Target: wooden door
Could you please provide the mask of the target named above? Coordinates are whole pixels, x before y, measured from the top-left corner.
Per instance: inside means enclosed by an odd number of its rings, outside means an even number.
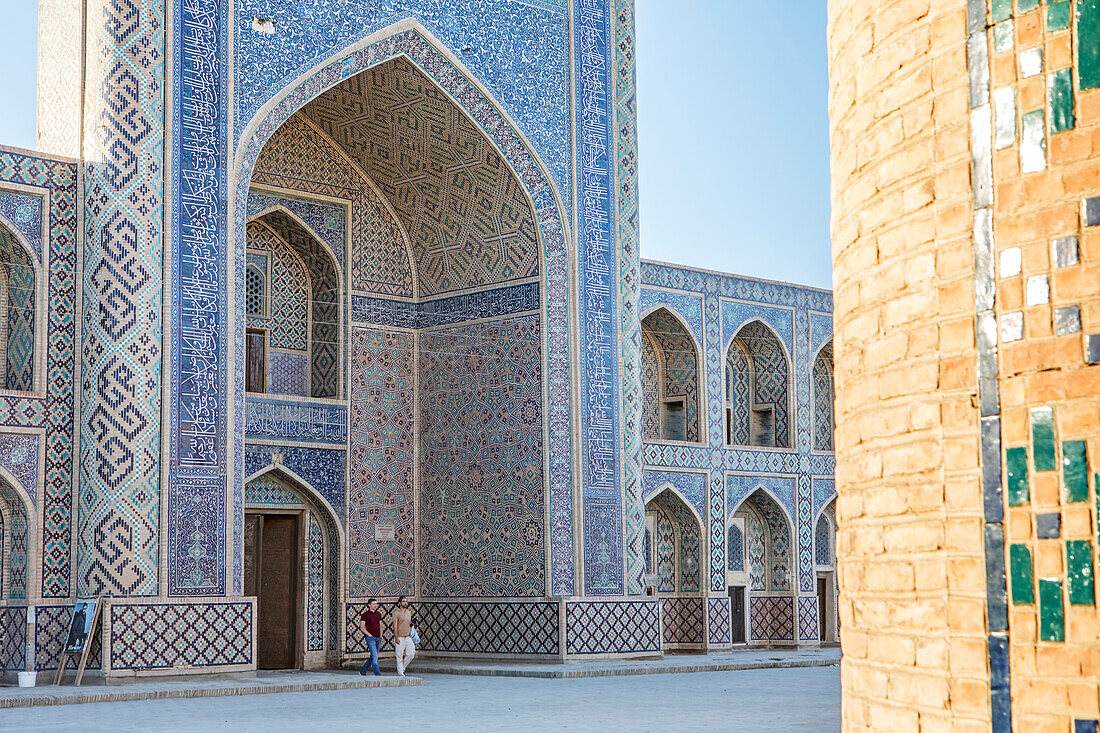
[[[745,599],[743,586],[735,586],[729,588],[729,596],[731,600],[731,609],[732,641],[735,643],[743,643],[746,641],[745,634]]]
[[[245,525],[245,594],[257,596],[257,664],[259,669],[282,669],[297,668],[297,641],[298,618],[299,516],[293,514],[248,514]]]
[[[817,582],[817,591],[819,606],[819,640],[826,641],[827,624],[828,614],[828,606],[827,602],[828,596],[828,583],[826,578],[822,577],[818,577]]]

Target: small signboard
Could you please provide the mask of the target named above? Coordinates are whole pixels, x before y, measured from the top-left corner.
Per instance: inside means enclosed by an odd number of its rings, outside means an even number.
[[[74,657],[79,657],[75,685],[79,686],[81,682],[93,638],[97,630],[102,602],[102,598],[89,598],[85,599],[76,599],[64,647],[61,652],[55,684],[60,685],[69,661]]]
[[[375,526],[375,541],[395,541],[395,528],[393,524],[381,524]]]

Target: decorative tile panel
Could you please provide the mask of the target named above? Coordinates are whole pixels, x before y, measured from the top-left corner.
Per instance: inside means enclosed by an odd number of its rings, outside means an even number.
[[[411,595],[414,591],[414,387],[414,335],[355,327],[352,333],[349,529],[349,595],[353,597]]]
[[[324,595],[325,549],[324,532],[314,513],[311,512],[309,522],[307,537],[306,622],[306,648],[310,651],[324,650]]]
[[[309,7],[287,0],[247,0],[236,7],[237,91],[236,106],[237,138],[264,104],[288,84],[330,56],[404,18],[414,17],[447,48],[458,52],[463,62],[487,87],[529,139],[552,172],[562,200],[570,200],[569,127],[567,105],[569,85],[568,52],[568,20],[559,2],[517,3],[504,0],[467,0],[459,5],[411,0],[382,0],[370,3],[342,0]],[[252,31],[251,22],[255,16],[271,20],[277,29],[277,38]]]
[[[799,641],[819,641],[820,621],[817,596],[803,596],[798,598]]]
[[[749,595],[749,614],[750,636],[753,641],[795,641],[795,631],[794,598],[790,596],[763,596]]]
[[[111,638],[110,658],[112,670],[139,669],[163,669],[181,666],[206,667],[249,665],[254,663],[252,651],[253,625],[253,605],[247,602],[152,604],[116,604],[109,607]]]
[[[337,445],[342,447],[347,441],[347,409],[345,405],[291,401],[250,396],[246,400],[246,425],[245,432],[248,439],[261,439],[299,441]]]
[[[85,180],[84,297],[81,480],[78,581],[81,594],[154,595],[158,588],[160,495],[161,299],[163,196],[164,3],[160,0],[90,3],[86,11],[89,61],[86,89],[100,91],[86,96]]]
[[[540,316],[521,317],[454,327],[420,334],[420,477],[421,596],[538,596],[545,593],[542,369]]]
[[[347,230],[348,208],[345,204],[306,198],[267,191],[252,190],[248,195],[247,214],[250,219],[274,209],[284,209],[292,214],[307,227],[309,232],[325,244],[343,269],[345,263],[348,235]]]
[[[662,640],[665,645],[704,644],[704,613],[705,599],[701,597],[691,597],[687,598],[665,598],[660,601],[662,620]]]
[[[696,472],[646,470],[643,474],[643,496],[646,504],[663,489],[669,485],[673,486],[682,497],[694,508],[701,518],[706,515],[706,490],[707,477],[705,473]]]
[[[68,638],[74,606],[70,605],[40,605],[35,607],[35,665],[37,671],[57,670],[61,653]],[[102,632],[94,637],[89,652],[86,669],[100,669],[102,665]],[[75,670],[76,664],[71,659],[67,668]]]
[[[249,444],[245,446],[245,476],[250,476],[274,463],[276,453],[281,456],[280,465],[288,469],[304,481],[327,501],[336,516],[344,522],[345,514],[345,450],[306,448]]]
[[[25,670],[26,665],[27,608],[23,606],[0,607],[0,670],[7,671]]]
[[[732,643],[731,628],[731,600],[727,597],[707,598],[708,628],[708,646],[724,646]]]
[[[419,293],[424,296],[538,276],[539,264],[536,219],[520,182],[477,126],[408,59],[398,58],[348,78],[307,104],[300,113],[331,138],[366,171],[395,209],[409,237],[415,258]]]
[[[661,647],[660,628],[660,606],[657,600],[641,601],[579,601],[566,603],[566,623],[567,653],[571,655],[646,652],[659,652]]]
[[[19,192],[0,189],[0,216],[9,223],[13,225],[30,246],[36,258],[41,262],[43,253],[43,245],[42,241],[44,205],[42,196]]]

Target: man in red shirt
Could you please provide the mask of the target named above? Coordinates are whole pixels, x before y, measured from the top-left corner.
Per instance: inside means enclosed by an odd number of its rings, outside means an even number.
[[[366,675],[368,668],[372,669],[375,675],[381,676],[378,658],[381,641],[381,614],[378,609],[380,604],[374,598],[368,600],[366,611],[361,614],[360,623],[360,630],[364,633],[370,653],[370,659],[361,667],[360,675]]]

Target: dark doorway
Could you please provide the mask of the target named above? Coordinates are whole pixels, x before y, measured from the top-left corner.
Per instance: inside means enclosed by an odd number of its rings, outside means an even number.
[[[729,588],[729,595],[731,602],[731,611],[732,639],[733,643],[743,643],[746,641],[745,628],[745,588],[742,586],[733,586]]]
[[[266,391],[266,352],[265,331],[250,329],[246,333],[246,391],[251,392],[261,393]]]
[[[827,602],[828,596],[828,582],[826,578],[822,577],[817,577],[817,591],[819,607],[819,640],[826,641],[827,624],[828,616],[828,606]]]
[[[245,531],[245,595],[257,596],[257,665],[259,669],[288,669],[297,667],[298,587],[299,552],[298,548],[299,518],[297,514],[250,514],[246,514]]]

